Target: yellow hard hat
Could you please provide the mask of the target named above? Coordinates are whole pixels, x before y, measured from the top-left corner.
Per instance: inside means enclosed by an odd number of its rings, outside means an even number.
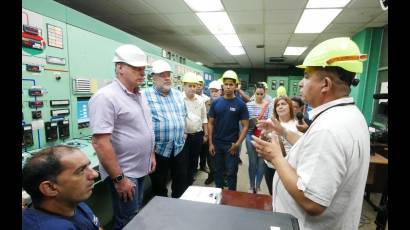
[[[283,86],[279,86],[277,90],[277,97],[284,96],[286,96],[287,95],[286,90],[287,89]]]
[[[188,72],[184,74],[182,78],[182,82],[185,83],[199,83],[198,81],[198,77],[193,73],[192,72]]]
[[[356,43],[352,41],[349,37],[340,37],[336,38],[332,38],[320,43],[311,50],[304,60],[303,64],[295,67],[301,68],[305,68],[311,66],[317,66],[321,67],[334,66],[340,67],[348,71],[356,73],[362,73],[363,66],[363,62],[367,59],[368,54],[361,54],[359,48]]]
[[[237,74],[232,70],[228,70],[224,72],[221,79],[222,79],[222,83],[224,79],[231,79],[235,80],[235,83],[239,83],[239,80]]]

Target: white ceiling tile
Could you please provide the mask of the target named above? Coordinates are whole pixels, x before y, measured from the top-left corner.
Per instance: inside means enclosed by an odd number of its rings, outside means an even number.
[[[175,26],[173,27],[179,34],[184,35],[194,36],[201,35],[208,35],[210,34],[209,30],[205,27],[201,25],[197,26]]]
[[[168,26],[169,24],[169,23],[166,18],[156,14],[141,14],[137,15],[131,15],[130,17],[130,21],[133,21],[135,25],[142,26]]]
[[[179,13],[175,14],[163,14],[163,16],[169,20],[172,23],[177,26],[203,26],[203,25],[200,21],[200,20],[195,14],[191,13]]]
[[[347,37],[345,33],[324,33],[320,34],[316,40],[312,43],[312,46],[314,46],[328,39],[339,37]],[[311,48],[310,46],[309,48]]]
[[[265,11],[265,23],[268,24],[279,24],[283,23],[290,24],[297,24],[303,12],[303,9],[297,9],[295,10],[275,10]]]
[[[236,24],[235,26],[234,24],[235,31],[237,34],[241,33],[246,34],[250,33],[257,34],[264,33],[264,26],[262,24],[258,25],[240,25]]]
[[[347,35],[353,35],[351,34],[359,30],[365,23],[332,23],[326,28],[325,32],[328,33],[344,33]]]
[[[385,22],[387,25],[388,21],[388,11],[384,11],[384,12],[374,19],[373,22]]]
[[[317,39],[317,38],[319,34],[301,34],[297,33],[299,34],[292,34],[290,38],[289,43],[296,42],[304,42],[308,44],[309,43]]]
[[[291,36],[291,34],[266,34],[265,37],[265,44],[286,44],[289,40]]]
[[[386,25],[388,23],[382,22],[378,22],[372,21],[374,22],[371,22],[367,24],[366,23],[366,27],[382,27]]]
[[[249,46],[244,46],[244,48],[247,54],[252,60],[256,59],[260,59],[263,60],[264,58],[264,49],[259,49],[255,47]]]
[[[296,27],[296,24],[265,24],[265,33],[268,34],[289,34],[293,33]]]
[[[227,12],[230,19],[233,25],[239,24],[244,25],[258,25],[263,24],[263,11],[241,11],[239,12]]]
[[[380,5],[379,0],[351,0],[351,1],[347,6],[347,8],[374,8],[379,7],[380,9]]]
[[[224,6],[225,10],[229,12],[232,11],[254,10],[262,10],[263,8],[263,0],[221,0],[221,2]]]
[[[150,14],[157,13],[157,11],[153,8],[147,4],[142,0],[120,0],[122,1],[114,0],[110,0],[111,3],[116,5],[121,8],[125,11],[130,14]],[[104,1],[100,1],[98,2],[102,2]]]
[[[280,45],[272,45],[266,46],[265,56],[266,58],[271,57],[279,57],[283,56],[283,54],[286,48],[286,44],[282,44]]]
[[[187,6],[183,0],[163,1],[165,0],[144,0],[146,3],[161,13],[168,13],[166,14],[173,13],[185,13],[192,12],[190,8]]]
[[[264,44],[264,38],[263,34],[238,34],[238,36],[243,46],[255,46],[260,44]]]
[[[359,9],[345,9],[337,16],[333,22],[336,23],[366,23],[372,20],[384,12],[381,9],[377,8],[361,8]]]
[[[265,65],[265,57],[282,56],[286,46],[308,46],[307,50],[300,56],[287,56],[286,62],[295,62],[292,64],[300,64],[310,49],[320,42],[330,38],[345,36],[351,36],[367,27],[380,27],[388,24],[388,11],[382,11],[378,0],[352,0],[345,9],[328,27],[322,34],[294,34],[294,30],[302,12],[308,0],[221,0],[232,22],[247,55],[239,56],[231,56],[188,7],[183,0],[96,0],[55,0],[61,3],[115,27],[161,47],[170,49],[191,60],[199,61],[211,67],[215,63],[238,62],[240,67],[247,66],[273,68]],[[264,44],[265,48],[255,48],[260,44]]]
[[[247,55],[241,55],[237,56],[234,56],[234,59],[239,63],[241,67],[249,67],[251,64]]]
[[[267,10],[275,10],[300,9],[304,9],[307,3],[307,0],[266,0],[264,9]]]

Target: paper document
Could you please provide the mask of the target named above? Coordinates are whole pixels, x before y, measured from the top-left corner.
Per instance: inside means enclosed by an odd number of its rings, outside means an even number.
[[[193,186],[189,186],[188,188],[180,198],[181,199],[195,201],[209,203],[216,204],[220,204],[222,193],[222,189],[220,188],[209,187]]]

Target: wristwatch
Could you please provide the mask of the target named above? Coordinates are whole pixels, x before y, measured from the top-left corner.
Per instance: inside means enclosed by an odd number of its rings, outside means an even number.
[[[122,174],[113,178],[112,177],[112,181],[115,183],[118,183],[122,181],[124,178],[124,173],[120,173]]]

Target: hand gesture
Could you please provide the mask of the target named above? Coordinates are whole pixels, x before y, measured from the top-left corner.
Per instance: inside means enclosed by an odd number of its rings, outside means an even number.
[[[285,130],[285,129],[280,123],[277,119],[273,118],[272,119],[266,120],[259,120],[257,123],[257,127],[262,130],[262,134],[266,134],[273,131],[277,134],[280,135],[282,135]]]
[[[283,157],[279,142],[278,143],[278,138],[277,136],[273,138],[272,138],[271,142],[268,142],[261,139],[255,136],[252,136],[252,140],[251,142],[255,148],[256,152],[262,157],[266,160],[274,164],[273,162],[276,158],[281,157]]]

